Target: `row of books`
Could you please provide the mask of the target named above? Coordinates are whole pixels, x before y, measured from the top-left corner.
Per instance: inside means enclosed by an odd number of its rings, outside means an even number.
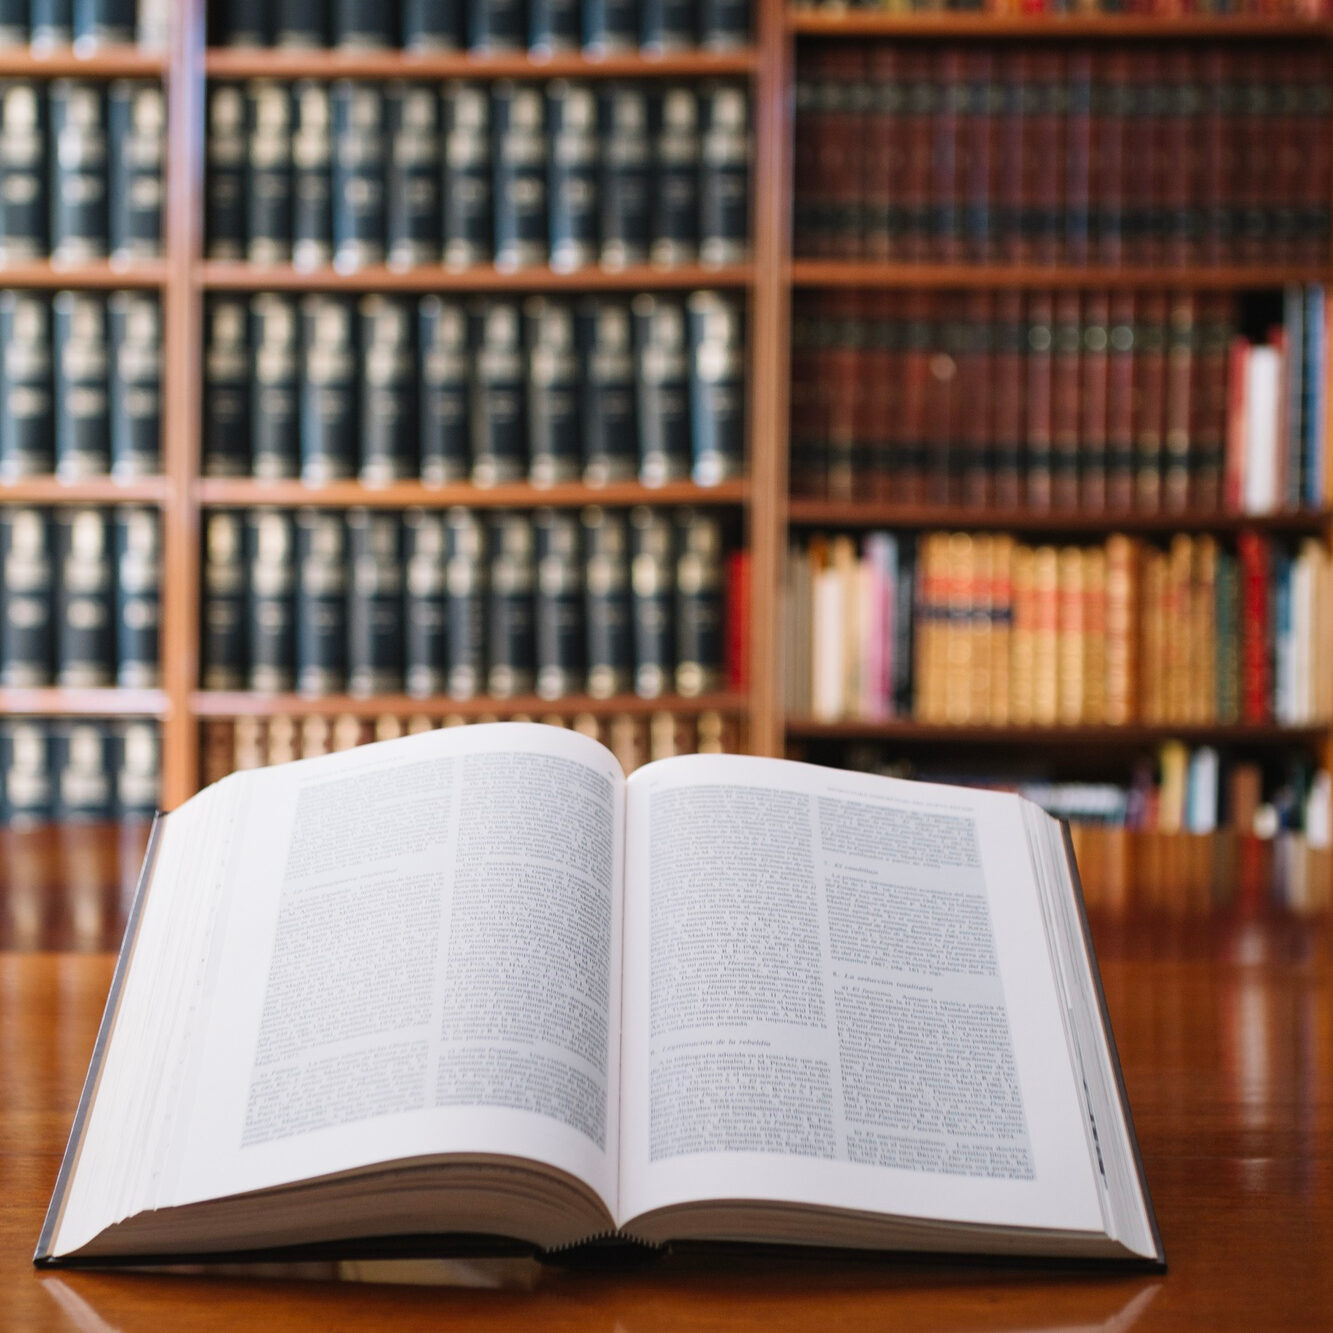
[[[422,698],[614,696],[620,694],[698,696],[721,688],[727,676],[727,582],[735,576],[725,553],[723,521],[711,512],[636,508],[631,511],[495,511],[484,516],[463,508],[435,511],[218,510],[206,516],[203,582],[202,684],[207,689],[370,695],[406,693]]]
[[[163,338],[160,298],[138,291],[62,291],[51,296],[40,291],[0,291],[0,480],[54,474],[69,481],[109,475],[121,478],[143,477],[161,472]]]
[[[0,0],[0,47],[31,45],[38,49],[72,46],[81,53],[90,53],[105,47],[137,43],[143,47],[162,48],[167,42],[169,0]]]
[[[356,476],[371,484],[416,476],[436,484],[468,479],[482,485],[528,478],[542,484],[583,479],[594,484],[637,477],[651,485],[686,477],[708,486],[740,475],[744,467],[746,364],[742,298],[697,291],[684,298],[665,296],[453,300],[265,293],[249,298],[215,298],[207,310],[203,436],[203,473],[216,476],[297,477],[313,483]]]
[[[1189,4],[1179,0],[903,0],[803,0],[799,9],[825,13],[878,12],[897,15],[910,14],[982,13],[1010,19],[1020,17],[1035,18],[1098,15],[1173,19],[1186,15],[1215,17],[1318,18],[1330,16],[1328,0],[1190,0]]]
[[[519,82],[376,83],[350,80],[219,84],[209,89],[207,151],[208,257],[355,270],[369,264],[471,266],[492,263],[504,271],[546,265],[564,272],[598,264],[613,269],[639,264],[716,266],[740,262],[749,254],[750,107],[744,84],[709,80],[697,87],[617,81],[596,84],[561,79],[546,84]]]
[[[55,721],[32,718],[0,718],[0,827],[25,828],[51,822],[83,822],[151,818],[160,805],[160,736],[157,722],[89,719]]]
[[[1233,293],[1099,291],[849,292],[797,294],[792,325],[791,485],[797,496],[1045,510],[1260,513],[1322,506],[1328,483],[1328,308],[1322,286],[1292,286],[1265,299],[1239,298]]]
[[[128,262],[159,257],[163,251],[164,148],[165,106],[161,83],[121,79],[108,84],[82,79],[9,79],[0,84],[0,260],[21,261],[49,256],[62,263],[106,259]]]
[[[296,718],[287,715],[206,720],[201,727],[201,782],[206,785],[236,771],[312,757],[432,729],[500,720],[495,716],[468,718],[455,714],[422,713],[404,719],[392,714],[368,719],[347,714]],[[603,743],[613,751],[627,774],[645,763],[681,754],[739,752],[742,740],[738,718],[712,709],[693,716],[664,711],[641,717],[623,713],[600,718],[590,714],[560,715],[504,714],[504,720],[529,721],[570,728]]]
[[[1248,530],[1230,551],[1209,536],[1175,536],[1166,549],[1114,534],[1097,546],[1025,546],[1007,535],[869,533],[860,543],[848,536],[816,537],[790,550],[786,591],[788,709],[820,719],[901,717],[937,724],[1016,726],[1237,723],[1307,725],[1333,719],[1333,563],[1324,544],[1310,538],[1293,551]]]
[[[28,506],[0,506],[0,685],[23,688],[51,686],[153,688],[160,680],[159,630],[162,572],[160,515],[156,509],[130,505],[115,507],[68,507],[51,512]]]
[[[727,50],[743,46],[750,38],[750,4],[745,0],[409,0],[394,6],[379,0],[227,0],[210,6],[214,20],[214,40],[227,47],[335,48],[358,51],[399,47],[416,52],[468,50],[477,54],[529,50],[539,55],[583,49],[596,54],[628,52],[638,48],[658,52],[690,49]]]
[[[800,55],[796,84],[795,251],[801,256],[902,261],[1139,264],[1325,262],[1332,192],[1327,53],[1322,44],[1226,46],[987,47],[866,44],[821,44]]]

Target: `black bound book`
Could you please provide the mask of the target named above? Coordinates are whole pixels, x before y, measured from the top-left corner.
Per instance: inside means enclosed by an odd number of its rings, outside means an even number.
[[[525,363],[519,304],[506,300],[483,300],[470,310],[470,339],[474,355],[469,411],[473,481],[482,486],[523,479],[527,471],[525,413]]]
[[[545,700],[582,692],[585,685],[584,571],[581,550],[581,534],[578,516],[571,512],[552,509],[538,509],[533,516],[536,544],[536,586],[535,609],[536,692]]]
[[[598,201],[600,170],[600,150],[597,97],[591,84],[557,79],[547,88],[549,139],[549,207],[550,267],[563,273],[596,263],[599,252],[600,211]]]
[[[326,47],[331,43],[330,0],[277,0],[274,28],[274,45],[280,48],[295,49],[317,49]]]
[[[649,486],[687,479],[691,469],[690,358],[684,303],[677,298],[644,294],[634,298],[632,305],[634,332],[639,479]]]
[[[469,429],[469,409],[471,358],[469,349],[467,312],[462,303],[432,295],[421,298],[418,314],[419,475],[422,481],[435,485],[465,481],[471,472],[471,449]]]
[[[580,0],[530,0],[529,11],[530,49],[535,54],[545,55],[578,51],[582,43],[582,17]]]
[[[0,477],[7,479],[50,474],[54,471],[54,437],[51,300],[46,294],[13,290],[0,292],[0,355],[3,359],[3,374],[0,378]]]
[[[165,153],[165,95],[162,85],[151,81],[121,80],[111,83],[108,94],[108,114],[111,139],[108,222],[111,258],[123,261],[157,258],[163,251],[164,165]]]
[[[404,49],[411,51],[453,51],[462,48],[462,0],[402,0],[402,38]]]
[[[73,34],[76,51],[84,52],[104,46],[133,44],[135,37],[137,0],[73,0]]]
[[[417,428],[418,424],[416,326],[415,304],[410,298],[373,295],[361,298],[359,309],[361,360],[360,406],[361,480],[373,485],[417,476]]]
[[[108,686],[114,683],[113,557],[109,510],[94,508],[60,509],[55,518],[57,559],[56,684],[76,688]]]
[[[654,150],[654,182],[650,256],[654,264],[671,266],[694,263],[698,257],[700,218],[699,172],[700,164],[699,97],[694,88],[683,85],[666,87],[655,101]]]
[[[447,692],[452,698],[469,699],[479,694],[485,685],[487,656],[486,635],[488,570],[486,527],[478,515],[462,506],[447,510],[445,539],[446,579],[445,595],[447,654]]]
[[[443,166],[442,171],[442,230],[444,264],[456,269],[484,264],[492,258],[491,197],[491,104],[488,90],[481,84],[450,81],[442,89]]]
[[[601,173],[599,194],[601,247],[600,262],[606,268],[619,269],[648,262],[652,196],[652,160],[647,89],[639,84],[612,82],[599,88],[599,121],[601,136]]]
[[[635,419],[635,372],[629,304],[620,298],[587,298],[579,304],[579,318],[584,382],[583,390],[584,477],[589,484],[597,484],[632,479],[637,471],[637,443]]]
[[[29,78],[0,81],[0,181],[0,257],[7,261],[31,260],[48,254],[48,228],[47,99],[43,85]]]
[[[358,397],[358,366],[354,299],[338,295],[312,294],[301,298],[300,473],[302,480],[314,484],[354,477],[357,466]]]
[[[670,519],[661,512],[639,505],[630,514],[631,542],[631,602],[635,663],[633,689],[640,697],[658,697],[670,691],[674,680],[675,653],[674,596],[676,553],[673,527]]]
[[[56,584],[52,526],[47,512],[30,506],[0,506],[0,616],[0,683],[7,687],[31,688],[50,685],[54,677],[54,639],[52,623]]]
[[[252,379],[250,391],[250,430],[252,474],[265,480],[297,476],[299,448],[299,342],[296,298],[276,293],[261,293],[251,298],[250,343],[252,350]]]
[[[52,756],[54,775],[54,818],[62,823],[105,822],[115,815],[115,791],[112,730],[109,722],[100,719],[58,722],[52,728]]]
[[[587,691],[592,697],[607,698],[630,692],[634,680],[634,638],[631,611],[629,538],[626,513],[594,506],[586,508],[580,517],[583,533],[586,639]]]
[[[398,41],[396,18],[398,7],[381,0],[332,0],[334,42],[337,47],[348,50],[380,50],[395,46]]]
[[[533,296],[524,306],[528,368],[527,412],[529,447],[529,477],[535,484],[546,485],[577,480],[582,469],[583,437],[580,403],[580,358],[573,308],[567,301]]]
[[[348,610],[348,555],[347,528],[342,512],[302,508],[297,515],[296,689],[302,694],[313,696],[341,693],[347,684]]]
[[[54,297],[55,408],[55,450],[57,475],[68,480],[108,475],[110,460],[110,441],[108,391],[109,360],[107,334],[107,305],[105,295],[63,290]]]
[[[584,28],[584,45],[591,54],[627,53],[636,49],[639,42],[639,11],[638,0],[584,0],[583,7]]]
[[[698,18],[696,0],[640,0],[640,43],[645,50],[654,53],[681,51],[694,47],[697,43]]]
[[[489,515],[490,543],[490,592],[489,601],[487,693],[496,698],[509,698],[532,693],[535,686],[534,537],[531,514],[495,512]]]
[[[748,94],[743,86],[719,83],[706,86],[701,95],[702,121],[700,164],[700,259],[705,265],[716,266],[741,262],[749,255],[749,221],[750,139]]]
[[[403,514],[405,586],[404,605],[404,681],[406,692],[413,697],[424,698],[442,695],[446,692],[448,677],[448,650],[446,604],[446,559],[447,531],[445,515],[437,510],[411,509]]]
[[[273,37],[272,26],[273,12],[271,0],[225,0],[216,7],[217,21],[216,39],[223,47],[240,48],[266,47],[270,45]]]
[[[725,646],[723,549],[721,519],[715,514],[690,509],[675,511],[678,552],[675,575],[676,660],[674,678],[675,692],[692,697],[716,690],[722,685]]]
[[[114,533],[116,564],[116,685],[128,688],[152,688],[160,685],[160,616],[162,581],[162,548],[160,515],[154,508],[124,505],[114,511]]]
[[[29,37],[29,20],[27,0],[0,0],[0,47],[18,47],[27,45]]]
[[[249,219],[246,184],[247,146],[247,100],[245,92],[237,85],[217,84],[208,88],[205,150],[206,252],[211,259],[240,260],[246,256]]]
[[[384,90],[381,84],[340,79],[333,86],[333,216],[334,266],[341,271],[352,271],[385,260],[386,213],[385,189],[388,141]]]
[[[699,0],[699,42],[705,49],[714,51],[731,50],[745,46],[751,39],[750,0]]]
[[[293,89],[294,123],[292,138],[292,262],[298,268],[309,269],[331,264],[333,259],[332,130],[332,110],[328,84],[312,80],[302,80]]]
[[[201,627],[201,680],[204,690],[237,690],[246,687],[248,671],[248,581],[246,559],[246,525],[242,514],[236,511],[216,510],[207,512],[203,521],[203,585]]]
[[[277,264],[289,262],[292,257],[293,191],[292,166],[293,109],[291,86],[271,80],[252,80],[247,86],[248,118],[248,157],[249,171],[244,194],[246,208],[245,257],[253,264]]]
[[[250,472],[250,363],[247,304],[243,297],[212,296],[205,306],[205,331],[202,442],[202,471],[205,476],[243,477]]]
[[[398,82],[391,84],[387,90],[389,135],[386,241],[388,263],[397,269],[439,262],[442,242],[440,210],[441,170],[441,107],[437,90],[429,84]]]
[[[745,455],[745,399],[746,385],[743,317],[739,299],[712,292],[695,292],[688,299],[687,308],[691,350],[691,408],[693,427],[693,478],[699,485],[710,485],[742,475]]]
[[[403,652],[404,648],[402,526],[400,515],[392,510],[352,509],[347,516],[350,550],[348,692],[359,697],[403,691]]]
[[[52,763],[51,723],[43,720],[29,719],[2,719],[0,723],[0,781],[3,785],[3,809],[6,825],[16,829],[30,828],[49,822],[54,814],[54,789]]]
[[[155,294],[123,291],[112,293],[108,304],[111,352],[110,371],[110,443],[112,475],[121,478],[146,477],[162,471],[162,392],[163,348],[160,298]]]
[[[249,576],[248,627],[249,656],[247,678],[248,689],[266,692],[285,692],[295,688],[295,524],[291,512],[275,509],[252,509],[248,515],[247,563]]]
[[[496,267],[506,272],[547,262],[545,100],[539,86],[505,80],[496,84],[492,96],[494,154],[494,254]]]
[[[50,242],[52,257],[65,262],[82,262],[105,258],[108,253],[108,152],[105,93],[102,85],[89,81],[59,78],[50,85],[51,149],[49,154],[51,211]]]
[[[69,46],[73,41],[73,0],[31,0],[30,15],[30,31],[32,44],[36,47]]]
[[[113,752],[115,764],[115,812],[118,819],[125,821],[146,821],[152,819],[161,804],[161,746],[158,723],[146,720],[132,720],[113,726]]]
[[[493,53],[523,50],[527,43],[526,5],[523,0],[465,0],[465,22],[468,50],[478,53]]]

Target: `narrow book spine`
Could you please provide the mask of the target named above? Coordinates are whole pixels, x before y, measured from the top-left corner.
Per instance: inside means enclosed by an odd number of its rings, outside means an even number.
[[[296,570],[295,683],[299,693],[315,696],[340,692],[346,686],[348,597],[347,592],[348,557],[346,524],[341,513],[305,508],[296,514]]]
[[[67,479],[107,475],[110,462],[108,399],[108,353],[105,296],[63,290],[54,298],[54,325],[56,408],[55,413],[55,447],[57,475]]]
[[[163,253],[164,160],[165,156],[165,95],[161,84],[147,81],[116,81],[109,87],[108,114],[111,139],[110,185],[108,214],[109,246],[111,258],[124,261],[154,258]]]
[[[522,50],[526,42],[526,15],[523,0],[466,0],[465,21],[468,50],[475,53],[495,53]]]
[[[403,573],[400,516],[392,511],[353,509],[346,516],[350,543],[350,579],[348,621],[348,689],[354,695],[364,696],[402,691],[403,683]]]
[[[381,0],[332,0],[334,45],[340,49],[360,51],[389,49],[397,43],[397,35],[395,19],[399,7],[386,4]]]
[[[32,44],[36,47],[69,46],[73,41],[73,0],[31,0],[30,11],[30,32]]]
[[[580,0],[529,0],[529,47],[532,53],[544,55],[575,52],[580,48],[582,40],[582,20]]]
[[[617,298],[589,298],[581,305],[580,316],[583,368],[584,479],[590,484],[600,484],[634,477],[637,465],[634,411],[634,358],[629,306]]]
[[[6,687],[40,687],[53,683],[54,644],[52,612],[55,602],[55,575],[56,559],[53,548],[53,531],[48,515],[39,508],[8,506],[0,509],[0,626],[0,680]]]
[[[404,0],[402,11],[402,39],[405,50],[419,52],[436,51],[441,52],[459,50],[462,45],[462,5],[456,0]]]
[[[329,5],[328,0],[277,0],[273,45],[285,49],[319,49],[329,46],[331,33]]]
[[[341,79],[332,86],[333,135],[332,154],[334,266],[341,271],[352,271],[385,260],[386,212],[385,189],[387,138],[385,96],[380,85]]]
[[[587,684],[589,695],[605,699],[628,691],[633,683],[634,649],[630,602],[630,568],[628,527],[624,513],[589,506],[581,516],[584,539],[584,559]]]
[[[539,265],[547,260],[545,101],[540,88],[504,80],[496,85],[492,100],[494,147],[494,250],[496,267],[508,271]]]
[[[596,94],[590,84],[556,79],[547,88],[547,116],[549,128],[549,212],[550,264],[553,269],[566,273],[595,263],[599,246],[599,147]]]
[[[574,313],[569,303],[534,296],[525,305],[528,375],[527,398],[528,407],[529,477],[535,484],[546,485],[577,480],[581,469],[583,448],[583,429],[580,398],[580,370]]]
[[[61,510],[56,519],[58,559],[56,649],[56,683],[65,687],[100,687],[114,683],[114,622],[112,608],[112,572],[114,567],[108,511],[92,508]]]
[[[659,512],[640,506],[631,511],[631,589],[635,654],[634,691],[641,697],[653,698],[669,692],[674,679],[675,651],[674,595],[675,569],[674,534],[670,520]]]
[[[310,80],[297,83],[293,90],[293,128],[291,142],[292,174],[292,261],[298,268],[312,268],[333,263],[332,110],[330,91],[326,84]]]
[[[724,658],[724,581],[721,519],[716,515],[688,509],[675,513],[677,556],[675,575],[676,594],[675,605],[676,647],[674,677],[675,692],[692,698],[721,688]]]
[[[677,299],[644,294],[633,298],[632,307],[634,333],[639,462],[639,479],[648,485],[657,485],[688,478],[691,465],[691,440],[689,380],[690,360],[684,305]]]
[[[201,640],[201,684],[208,690],[233,690],[245,687],[248,671],[246,529],[242,515],[235,511],[215,510],[204,517],[203,583]]]
[[[105,97],[102,87],[89,81],[63,79],[52,82],[50,91],[51,133],[52,208],[50,241],[52,256],[64,262],[81,262],[106,258],[108,251],[107,202],[108,152]]]
[[[296,299],[275,293],[261,293],[251,298],[250,341],[253,353],[250,399],[250,438],[253,476],[267,480],[297,476],[299,445],[299,343]]]
[[[247,87],[248,178],[245,184],[245,257],[254,264],[279,264],[292,259],[293,208],[292,149],[293,110],[291,86],[273,81],[254,80]]]
[[[31,260],[47,254],[48,248],[47,123],[47,98],[41,85],[34,80],[15,80],[0,82],[0,179],[4,180],[0,195],[0,257],[6,260]]]
[[[488,638],[489,644],[487,693],[498,699],[531,693],[535,687],[535,632],[534,609],[535,574],[533,528],[529,515],[500,512],[490,515],[490,544],[491,558]]]
[[[135,41],[136,0],[73,0],[73,36],[76,49],[86,51],[109,45],[128,45]]]
[[[471,469],[469,434],[469,354],[466,310],[459,304],[433,295],[422,298],[419,309],[418,330],[420,382],[418,391],[420,410],[419,441],[421,479],[430,484],[443,484],[465,480]]]
[[[436,90],[427,84],[393,83],[387,92],[389,132],[386,252],[389,264],[400,269],[439,261],[441,246],[440,215],[440,104]]]
[[[693,478],[700,485],[711,485],[741,475],[744,465],[745,397],[745,366],[743,316],[737,300],[710,292],[695,292],[688,299],[687,308],[691,347],[691,403],[693,446]]]
[[[601,175],[599,198],[601,213],[601,265],[612,270],[647,262],[649,256],[652,184],[647,91],[643,86],[629,83],[612,83],[599,88],[599,121],[601,133]]]
[[[0,779],[3,783],[3,809],[8,826],[16,829],[29,828],[48,822],[54,813],[54,791],[51,734],[49,722],[30,719],[17,720],[7,719],[0,722]]]
[[[591,53],[599,55],[632,51],[637,46],[639,33],[639,0],[583,0],[584,47]]]
[[[206,254],[213,259],[238,260],[246,255],[249,217],[246,181],[247,144],[246,117],[247,99],[241,88],[227,83],[210,86],[208,93],[205,148]]]
[[[474,353],[469,408],[473,481],[483,486],[522,479],[527,471],[524,385],[525,373],[519,305],[512,301],[490,300],[477,303],[470,315],[470,338]]]
[[[417,474],[417,427],[418,423],[416,333],[413,305],[408,298],[368,296],[361,299],[359,314],[361,336],[360,433],[362,451],[360,477],[372,485],[407,478]]]
[[[699,96],[695,89],[686,85],[671,85],[662,91],[655,103],[654,179],[650,258],[655,265],[691,264],[699,254],[700,216],[700,169]]]
[[[542,698],[555,699],[581,690],[584,684],[584,579],[578,516],[571,513],[543,508],[534,514],[536,549],[536,592],[535,613],[536,691]]]
[[[122,821],[150,821],[161,804],[161,748],[158,723],[142,720],[134,720],[121,723],[113,728],[114,789],[116,818]]]
[[[696,0],[641,0],[639,8],[639,42],[642,48],[653,53],[688,50],[698,42],[698,17]]]
[[[312,485],[352,477],[356,471],[359,420],[357,406],[358,359],[354,323],[354,307],[351,298],[313,293],[301,299],[300,449],[300,476]]]
[[[491,105],[488,92],[481,84],[454,82],[446,84],[442,93],[443,159],[442,177],[443,229],[443,255],[446,266],[462,268],[487,262],[492,256],[491,214],[492,210],[490,125]]]
[[[748,96],[740,85],[716,84],[703,90],[700,187],[700,258],[705,265],[723,265],[742,262],[749,254],[749,215],[751,143]]]
[[[447,511],[445,553],[447,652],[447,693],[454,698],[470,699],[482,691],[486,678],[486,606],[488,558],[486,528],[476,514],[460,506]]]
[[[0,379],[0,475],[7,479],[50,474],[54,466],[54,430],[52,368],[51,298],[37,293],[10,291],[0,293],[0,354],[3,358],[3,375]]]
[[[110,446],[112,474],[122,478],[150,476],[161,472],[163,350],[160,301],[156,295],[116,291],[109,300],[109,321],[112,352],[110,368]]]
[[[445,694],[447,688],[448,648],[446,609],[446,523],[444,515],[436,511],[415,508],[404,513],[404,680],[406,692],[415,697],[426,698]]]
[[[250,412],[249,399],[250,365],[246,302],[238,298],[215,297],[205,306],[204,401],[202,432],[202,471],[205,476],[244,476],[250,472]]]
[[[53,816],[63,824],[108,821],[114,814],[114,775],[111,752],[111,731],[106,721],[79,721],[55,723],[53,734],[53,758],[55,797]]]
[[[157,511],[144,507],[125,506],[115,510],[116,595],[116,684],[128,688],[154,688],[161,681],[159,640],[162,579],[161,525]]]
[[[264,692],[289,692],[295,685],[295,526],[291,512],[275,509],[256,509],[249,511],[247,562],[249,570],[248,638],[249,651],[247,688]]]

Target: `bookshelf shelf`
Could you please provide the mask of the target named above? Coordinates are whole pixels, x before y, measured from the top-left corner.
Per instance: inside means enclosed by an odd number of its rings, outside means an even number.
[[[629,53],[600,56],[582,53],[560,53],[543,57],[525,52],[486,54],[446,53],[250,50],[216,48],[206,52],[203,65],[209,78],[242,79],[252,78],[471,79],[505,78],[542,79],[561,77],[592,78],[625,78],[748,76],[758,68],[758,54],[752,47],[728,52],[695,51],[654,54]]]
[[[1137,289],[1212,290],[1271,289],[1290,284],[1330,282],[1333,267],[1316,264],[1233,266],[1154,266],[1116,267],[1053,265],[960,264],[946,265],[826,260],[794,260],[791,265],[792,287],[868,287],[884,289],[966,289],[989,288],[1024,289]]]
[[[130,46],[112,46],[81,54],[72,47],[32,48],[24,47],[0,48],[0,76],[25,78],[70,77],[97,79],[162,77],[167,69],[168,60],[165,52]]]
[[[742,288],[752,284],[755,272],[751,265],[658,267],[640,266],[618,270],[587,268],[565,273],[540,266],[505,272],[490,266],[463,270],[429,264],[404,270],[378,265],[343,273],[330,268],[306,270],[288,266],[262,266],[230,261],[206,261],[199,273],[204,289],[223,291],[267,291],[448,292],[648,291],[705,288]]]
[[[39,688],[0,688],[0,715],[22,715],[62,717],[150,717],[163,718],[169,715],[168,698],[164,691],[156,689],[82,688],[43,687]]]
[[[627,695],[601,699],[584,696],[567,696],[552,700],[529,695],[507,699],[480,697],[464,700],[441,696],[422,698],[399,695],[356,697],[343,695],[316,697],[287,694],[264,695],[245,692],[198,691],[191,696],[191,711],[200,718],[340,716],[409,718],[414,716],[475,718],[487,716],[511,718],[517,715],[572,718],[584,713],[599,718],[621,715],[644,716],[663,712],[694,716],[709,712],[743,714],[747,709],[747,697],[739,693],[718,693],[689,698],[676,695],[647,698]]]
[[[0,288],[57,289],[145,289],[160,288],[166,283],[169,269],[167,261],[144,260],[126,264],[106,260],[72,263],[44,260],[0,262]]]
[[[999,15],[955,13],[900,14],[797,8],[787,11],[787,29],[800,36],[840,38],[867,37],[902,39],[959,39],[1108,40],[1131,39],[1151,40],[1184,39],[1233,40],[1328,38],[1333,28],[1327,20],[1317,18],[1192,15],[1153,17],[1126,15]]]
[[[167,480],[162,477],[122,480],[109,477],[67,481],[54,477],[35,477],[0,482],[0,503],[16,503],[50,505],[75,504],[109,504],[136,503],[160,505],[165,503],[169,494]]]
[[[941,744],[969,743],[1077,747],[1091,745],[1133,745],[1152,744],[1172,739],[1191,744],[1234,744],[1285,746],[1318,744],[1328,734],[1325,726],[1288,727],[1264,724],[1158,724],[1039,726],[1009,726],[923,723],[907,720],[851,720],[823,721],[806,717],[788,716],[785,732],[791,739],[870,740]]]

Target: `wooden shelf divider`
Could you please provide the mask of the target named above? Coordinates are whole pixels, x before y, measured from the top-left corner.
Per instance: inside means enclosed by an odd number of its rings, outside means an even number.
[[[375,696],[268,694],[246,692],[196,691],[190,698],[191,711],[199,718],[215,718],[352,715],[363,718],[390,716],[398,718],[461,716],[467,718],[495,715],[506,719],[516,715],[572,718],[584,713],[601,718],[619,715],[645,716],[662,712],[693,715],[714,711],[733,715],[746,713],[749,701],[744,693],[722,693],[690,697],[667,695],[655,698],[570,696],[554,699],[526,696],[504,699],[481,697],[462,700],[444,696],[421,698],[403,695]]]

